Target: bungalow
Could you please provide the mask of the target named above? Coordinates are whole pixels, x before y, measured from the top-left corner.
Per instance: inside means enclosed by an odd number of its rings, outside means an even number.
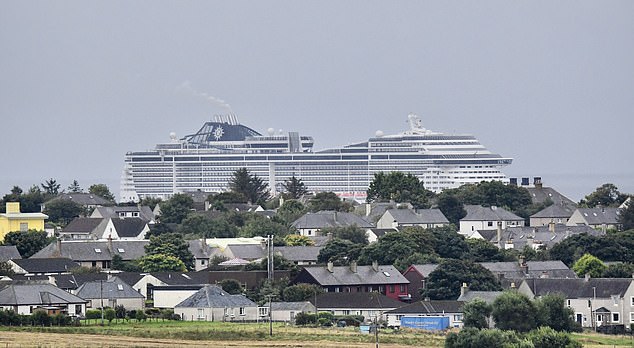
[[[47,282],[32,281],[8,283],[4,285],[0,284],[0,308],[7,310],[12,310],[19,314],[29,315],[39,308],[45,310],[50,314],[64,313],[71,316],[80,316],[85,313],[87,301],[77,296],[62,290]]]
[[[550,222],[548,226],[532,227],[511,227],[507,228],[501,232],[501,242],[497,240],[500,238],[495,233],[488,237],[490,242],[499,246],[499,248],[521,250],[527,247],[534,249],[547,249],[565,239],[572,236],[582,234],[586,234],[594,236],[600,236],[606,233],[603,231],[594,229],[588,225],[571,226],[567,226],[563,224],[557,224]]]
[[[224,291],[219,286],[213,285],[206,285],[195,293],[174,307],[174,313],[180,316],[183,320],[218,321],[254,321],[258,319],[258,305],[243,295],[231,295]]]
[[[596,278],[574,279],[555,279],[547,278],[537,279],[536,278],[524,280],[517,290],[533,299],[549,294],[560,294],[565,298],[567,306],[573,309],[575,320],[584,327],[596,327],[606,324],[616,324],[629,326],[634,320],[634,278]]]
[[[300,313],[316,313],[317,311],[316,307],[309,301],[302,302],[278,302],[266,303],[261,307],[259,309],[259,320],[268,320],[269,316],[269,307],[271,311],[271,320],[278,322],[287,322],[294,323],[296,315]]]
[[[363,316],[365,321],[372,321],[377,320],[381,321],[386,320],[386,312],[402,307],[405,303],[386,296],[377,292],[355,293],[339,292],[341,293],[322,293],[308,300],[316,307],[318,312],[329,312],[335,315],[346,315]]]
[[[331,261],[326,267],[320,266],[306,267],[300,271],[292,283],[294,284],[303,283],[316,284],[322,287],[327,292],[350,292],[355,293],[378,292],[396,300],[409,300],[410,296],[408,290],[409,281],[392,265],[383,265],[379,266],[377,262],[373,262],[372,266],[357,266],[356,262],[352,262],[350,266],[339,266],[335,267]]]
[[[52,243],[47,246],[32,256],[31,259],[40,258],[47,258],[62,257],[69,258],[85,267],[98,267],[104,269],[110,269],[113,256],[118,255],[124,261],[128,261],[135,260],[145,255],[145,251],[144,247],[149,243],[149,240],[108,240],[104,241],[86,240],[64,240],[58,239],[56,243]]]
[[[67,258],[39,258],[41,259],[32,258],[28,259],[16,259],[8,261],[9,265],[11,266],[14,273],[26,275],[48,275],[70,273],[72,269],[77,268],[81,265]]]
[[[554,204],[549,206],[530,216],[530,226],[533,227],[542,226],[546,226],[552,223],[562,224],[566,224],[577,207],[570,205],[556,205]]]
[[[59,231],[59,237],[62,239],[69,239],[73,240],[82,239],[95,239],[96,231],[101,231],[105,230],[105,227],[108,222],[106,219],[100,218],[76,217],[78,218],[73,219],[69,224]]]
[[[460,226],[459,233],[469,237],[477,231],[482,230],[496,230],[499,222],[501,225],[502,229],[513,226],[524,226],[525,223],[524,218],[518,216],[500,207],[493,206],[489,207],[484,207],[477,205],[465,205],[465,209],[468,214],[460,220]]]
[[[426,300],[422,301],[417,301],[402,307],[388,311],[385,314],[387,318],[387,325],[390,327],[400,327],[401,325],[400,321],[402,317],[449,317],[449,327],[459,328],[463,326],[463,310],[464,302],[460,301],[453,301],[447,300],[443,301]]]
[[[42,206],[42,211],[46,210],[46,205],[50,204],[51,202],[60,200],[73,202],[77,204],[86,210],[94,209],[101,206],[109,205],[113,205],[115,203],[104,198],[90,193],[76,192],[72,192],[70,193],[62,193],[51,199],[45,202]]]
[[[144,309],[145,298],[131,286],[115,276],[105,281],[101,280],[87,282],[78,287],[76,291],[77,296],[89,301],[88,308],[104,308],[104,306],[113,308],[122,304],[127,309]]]
[[[107,218],[107,223],[104,229],[96,232],[96,238],[102,240],[110,239],[117,240],[144,240],[146,233],[150,231],[147,221],[137,217],[125,218],[116,217],[114,218]]]
[[[364,230],[374,227],[371,223],[359,216],[351,213],[332,211],[320,211],[315,213],[308,213],[299,218],[292,223],[292,226],[298,230],[300,235],[311,237],[321,235],[321,230],[325,228],[329,228],[355,226]]]
[[[392,228],[401,229],[408,226],[419,226],[425,228],[442,227],[448,225],[449,222],[442,212],[438,209],[420,209],[415,211],[411,209],[388,209],[377,222],[377,227],[382,228]]]

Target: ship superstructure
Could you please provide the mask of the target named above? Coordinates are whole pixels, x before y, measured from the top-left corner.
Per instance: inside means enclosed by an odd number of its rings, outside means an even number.
[[[351,197],[362,200],[375,173],[382,172],[400,171],[413,174],[423,181],[426,188],[435,192],[469,183],[494,180],[507,181],[506,176],[499,169],[512,163],[512,158],[503,157],[488,150],[472,135],[450,135],[431,131],[424,128],[418,116],[411,114],[407,117],[411,129],[395,135],[385,135],[380,132],[366,141],[328,150],[313,151],[314,142],[312,137],[293,132],[282,133],[269,129],[267,135],[263,135],[252,129],[240,124],[234,115],[218,116],[203,125],[198,132],[179,139],[172,133],[170,142],[157,145],[154,150],[142,152],[128,152],[125,157],[125,164],[121,187],[121,201],[135,201],[147,197],[158,197],[166,199],[175,193],[199,191],[212,193],[226,191],[232,174],[240,168],[245,168],[267,182],[274,193],[279,191],[282,183],[293,175],[301,179],[309,191],[317,192],[332,191],[343,197]]]

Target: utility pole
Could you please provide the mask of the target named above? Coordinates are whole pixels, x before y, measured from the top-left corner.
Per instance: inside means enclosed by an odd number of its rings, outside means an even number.
[[[103,280],[100,280],[100,293],[101,311],[101,324],[103,327],[104,323],[104,313],[103,294]]]

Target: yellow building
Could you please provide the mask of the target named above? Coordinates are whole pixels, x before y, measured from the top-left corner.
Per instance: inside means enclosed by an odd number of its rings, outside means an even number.
[[[48,218],[48,216],[42,213],[20,213],[20,202],[6,202],[6,213],[0,213],[0,241],[3,241],[5,236],[8,232],[33,230],[44,231],[44,220]]]

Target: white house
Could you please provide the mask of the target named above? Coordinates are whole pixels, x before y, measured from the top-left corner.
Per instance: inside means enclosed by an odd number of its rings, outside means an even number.
[[[60,289],[53,285],[47,282],[26,282],[28,283],[10,284],[0,289],[0,308],[6,310],[12,310],[19,314],[29,315],[39,308],[45,310],[50,314],[64,313],[70,316],[80,316],[85,314],[87,301],[77,296]]]
[[[181,316],[182,320],[215,321],[254,321],[258,319],[258,305],[243,295],[231,295],[224,291],[218,285],[206,285],[198,291],[174,307],[174,314]]]
[[[476,232],[480,230],[496,230],[498,227],[498,222],[500,222],[502,230],[508,227],[524,226],[525,223],[524,218],[518,216],[502,208],[494,206],[488,207],[484,207],[477,205],[465,205],[465,209],[468,214],[460,220],[460,228],[459,233],[469,237]]]

